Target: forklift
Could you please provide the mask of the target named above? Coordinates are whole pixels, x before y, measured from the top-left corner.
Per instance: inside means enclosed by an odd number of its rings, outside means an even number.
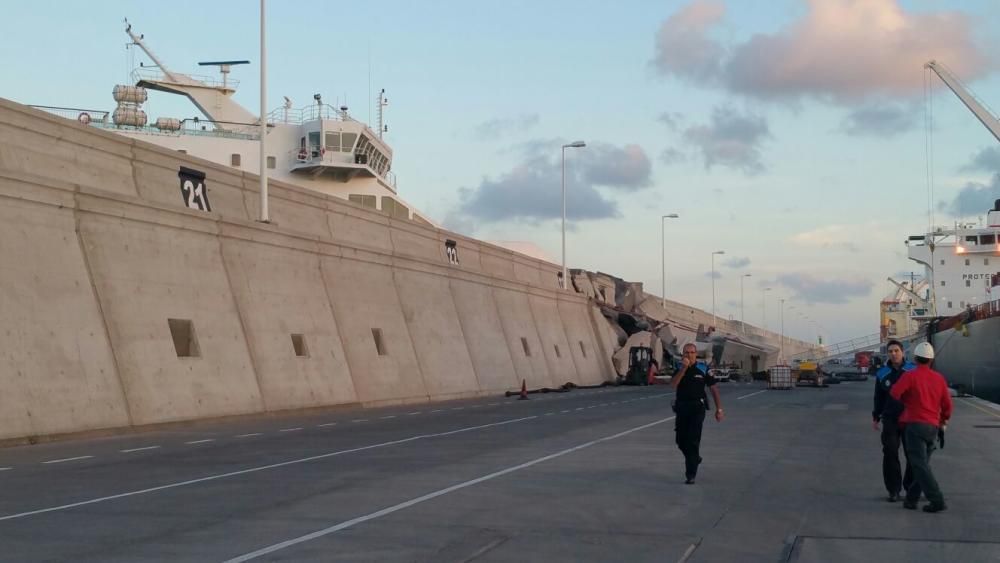
[[[653,358],[653,352],[652,348],[644,346],[635,346],[630,348],[628,369],[626,374],[622,383],[626,385],[649,385],[649,372],[651,361]]]

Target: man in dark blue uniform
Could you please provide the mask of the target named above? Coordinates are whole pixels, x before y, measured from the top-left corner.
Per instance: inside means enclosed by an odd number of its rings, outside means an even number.
[[[908,463],[904,475],[901,471],[899,453],[903,431],[899,423],[899,417],[903,410],[903,405],[890,396],[889,391],[905,371],[915,369],[915,365],[906,361],[902,345],[898,340],[890,340],[887,345],[888,362],[876,371],[873,412],[872,410],[873,428],[877,432],[881,421],[881,441],[883,449],[882,471],[889,502],[896,502],[900,497],[901,492],[908,489],[913,477]]]
[[[702,460],[699,451],[703,424],[708,404],[705,388],[711,390],[716,409],[715,416],[716,420],[722,422],[724,415],[714,377],[709,374],[707,365],[697,361],[697,348],[692,342],[684,345],[680,368],[671,380],[671,384],[676,390],[674,409],[676,414],[675,423],[676,444],[685,456],[685,475],[687,484],[694,484],[699,464]]]

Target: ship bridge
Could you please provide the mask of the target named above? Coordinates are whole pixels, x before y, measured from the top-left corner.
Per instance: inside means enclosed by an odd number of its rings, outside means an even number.
[[[365,124],[352,118],[345,107],[336,108],[319,103],[295,110],[287,106],[271,112],[267,118],[270,125],[299,125],[300,131],[296,144],[287,147],[289,171],[296,174],[308,175],[314,178],[324,177],[347,183],[356,177],[369,177],[381,179],[390,190],[395,191],[395,183],[391,170],[392,149],[386,144]]]

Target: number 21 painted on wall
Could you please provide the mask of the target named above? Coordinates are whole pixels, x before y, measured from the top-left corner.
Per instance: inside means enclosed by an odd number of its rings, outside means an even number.
[[[180,187],[183,200],[186,207],[198,210],[211,212],[205,181],[206,176],[204,172],[181,166],[178,174],[180,182]]]

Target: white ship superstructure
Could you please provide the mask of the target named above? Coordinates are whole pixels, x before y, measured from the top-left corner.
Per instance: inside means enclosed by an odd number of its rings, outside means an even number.
[[[115,86],[114,97],[119,106],[112,112],[35,106],[91,125],[255,174],[260,172],[260,118],[232,100],[239,82],[229,78],[232,67],[248,61],[205,62],[200,65],[218,67],[222,79],[183,74],[168,69],[145,44],[143,36],[135,34],[129,25],[126,30],[134,46],[140,47],[152,61],[153,66],[142,66],[134,70],[135,86]],[[347,106],[335,107],[323,103],[321,95],[315,94],[313,103],[296,109],[286,97],[284,105],[267,115],[266,163],[268,177],[346,199],[368,208],[377,209],[395,218],[406,219],[438,226],[398,196],[395,176],[391,170],[393,150],[380,136],[385,127],[380,123],[377,131],[350,116]],[[149,125],[142,104],[147,100],[149,89],[187,97],[205,117],[187,118],[160,117]],[[385,101],[384,94],[380,94],[378,102],[380,120]]]
[[[1000,298],[1000,292],[993,288],[992,280],[1000,273],[1000,200],[997,200],[993,209],[988,212],[986,225],[960,223],[949,229],[938,228],[923,235],[910,236],[907,242],[909,258],[923,265],[925,269],[925,277],[929,282],[929,292],[926,312],[928,316],[951,316],[968,309]]]

